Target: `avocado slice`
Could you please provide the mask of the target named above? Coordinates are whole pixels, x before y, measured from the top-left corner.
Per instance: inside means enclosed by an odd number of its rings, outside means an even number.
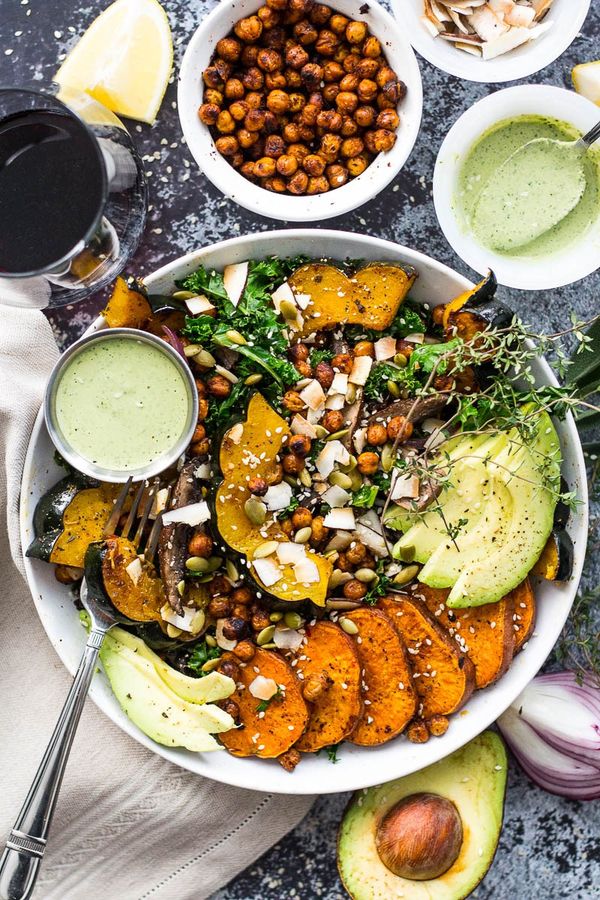
[[[109,633],[99,654],[114,694],[125,713],[142,731],[158,743],[168,746],[184,747],[192,751],[210,751],[223,749],[211,735],[235,728],[235,722],[231,716],[216,705],[191,703],[175,694],[159,675],[151,662]]]
[[[502,739],[495,732],[487,731],[448,757],[418,772],[379,786],[358,791],[351,800],[342,820],[338,837],[338,868],[344,886],[353,900],[388,900],[393,897],[405,897],[411,900],[461,900],[469,895],[486,874],[493,860],[501,830],[507,771],[507,754]],[[462,842],[455,861],[443,874],[428,880],[414,880],[395,875],[381,860],[377,847],[378,829],[385,816],[402,800],[424,793],[437,795],[454,804],[462,823]]]

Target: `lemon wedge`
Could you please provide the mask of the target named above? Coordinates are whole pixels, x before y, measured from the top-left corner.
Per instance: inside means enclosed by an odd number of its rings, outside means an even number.
[[[582,64],[574,67],[572,71],[572,79],[576,92],[600,106],[600,60]]]
[[[165,12],[157,0],[117,0],[96,18],[71,51],[56,74],[55,79],[61,86],[87,92],[118,115],[152,124],[155,120],[169,81],[173,63],[173,49],[171,31]]]

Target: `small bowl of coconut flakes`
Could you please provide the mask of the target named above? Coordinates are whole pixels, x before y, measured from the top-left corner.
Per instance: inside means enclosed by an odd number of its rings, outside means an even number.
[[[439,69],[463,79],[479,82],[500,83],[530,76],[555,60],[568,48],[578,34],[588,13],[591,0],[390,0],[395,17],[404,27],[414,49]]]

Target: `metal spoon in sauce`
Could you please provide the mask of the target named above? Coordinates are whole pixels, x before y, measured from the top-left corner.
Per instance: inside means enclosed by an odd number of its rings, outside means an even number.
[[[587,183],[584,159],[590,147],[600,136],[600,122],[576,141],[563,141],[547,138],[537,138],[529,141],[512,153],[499,167],[481,192],[472,217],[472,230],[484,245],[501,252],[509,252],[530,243],[559,224],[577,205],[583,196]]]

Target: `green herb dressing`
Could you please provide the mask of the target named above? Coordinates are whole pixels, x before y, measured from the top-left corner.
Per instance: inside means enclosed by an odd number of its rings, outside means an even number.
[[[538,144],[516,153],[530,141],[540,138],[563,141],[576,141],[582,133],[568,123],[542,116],[528,115],[501,121],[483,134],[470,149],[461,167],[455,205],[464,225],[481,244],[497,252],[512,256],[543,256],[558,252],[583,236],[598,218],[600,211],[600,156],[596,150],[583,155],[559,153],[550,144]]]
[[[124,472],[144,467],[163,455],[177,443],[186,428],[189,408],[189,401],[186,384],[175,363],[157,347],[134,338],[115,338],[93,342],[78,353],[64,369],[56,391],[56,420],[66,442],[83,457],[104,468]]]

